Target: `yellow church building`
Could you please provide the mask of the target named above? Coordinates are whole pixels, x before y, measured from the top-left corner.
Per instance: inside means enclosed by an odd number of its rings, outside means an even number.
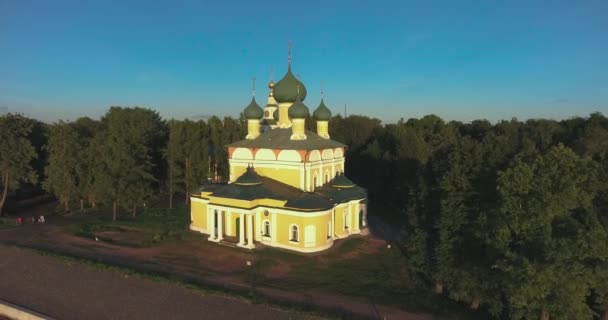
[[[305,122],[310,112],[303,102],[306,97],[306,88],[293,74],[291,68],[291,58],[289,54],[287,74],[275,84],[271,80],[267,105],[262,109],[257,103],[254,96],[244,111],[248,124],[248,133],[245,139],[228,145],[230,174],[228,183],[204,184],[198,192],[191,194],[191,222],[190,229],[208,235],[209,241],[235,244],[240,247],[251,249],[261,245],[303,252],[317,252],[330,248],[336,240],[356,234],[366,233],[366,193],[364,189],[356,185],[344,175],[345,156],[345,145],[330,139],[328,125],[331,113],[322,100],[313,114],[316,124],[316,132],[305,131]]]

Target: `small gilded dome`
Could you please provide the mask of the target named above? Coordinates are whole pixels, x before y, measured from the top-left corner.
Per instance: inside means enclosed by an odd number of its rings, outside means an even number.
[[[313,112],[313,116],[316,120],[321,121],[327,121],[331,118],[332,114],[330,110],[325,106],[323,99],[322,99],[318,108]]]
[[[244,115],[246,118],[251,120],[256,119],[260,119],[263,115],[263,109],[259,106],[255,100],[255,97],[252,97],[252,99],[250,103],[244,110]]]
[[[280,120],[279,119],[279,110],[277,107],[273,113],[273,119],[276,121]]]
[[[302,119],[308,117],[309,113],[308,107],[298,98],[297,98],[295,102],[289,107],[288,114],[290,118],[298,118]]]
[[[293,74],[290,67],[288,67],[288,70],[285,76],[274,85],[273,94],[277,102],[295,102],[298,97],[303,101],[307,94],[306,88]]]

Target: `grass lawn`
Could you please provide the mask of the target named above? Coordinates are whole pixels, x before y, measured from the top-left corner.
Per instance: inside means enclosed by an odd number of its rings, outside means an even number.
[[[190,215],[187,207],[181,206],[174,209],[154,208],[149,208],[140,211],[136,217],[129,215],[119,215],[116,221],[111,221],[111,215],[108,208],[102,208],[84,213],[77,213],[68,217],[74,222],[65,227],[65,231],[71,234],[92,239],[97,237],[101,240],[119,245],[134,247],[149,247],[163,242],[187,239],[194,239],[196,235],[187,229],[190,222]]]

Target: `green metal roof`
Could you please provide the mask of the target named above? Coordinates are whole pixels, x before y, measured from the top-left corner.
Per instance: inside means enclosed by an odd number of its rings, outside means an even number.
[[[367,193],[365,189],[358,186],[351,181],[342,173],[338,175],[328,183],[321,187],[316,189],[315,191],[320,194],[329,199],[334,204],[342,203],[354,200],[364,199],[367,197]]]
[[[229,184],[209,184],[201,186],[200,191],[211,192],[211,196],[232,199],[244,200],[249,201],[259,199],[270,199],[287,201],[284,207],[298,210],[311,211],[326,210],[333,207],[333,203],[323,196],[317,193],[305,192],[299,189],[276,180],[258,175],[253,168],[249,168],[246,172],[233,183]],[[248,176],[243,180],[250,181],[260,181],[256,183],[244,184],[239,182],[243,176]]]
[[[261,124],[262,125],[274,125],[278,122],[277,121],[273,119],[269,119],[266,118],[262,119]]]
[[[295,102],[298,97],[298,91],[299,93],[299,97],[302,101],[306,98],[307,93],[306,89],[303,83],[298,80],[293,74],[291,70],[291,66],[288,66],[288,70],[284,77],[275,84],[273,91],[273,96],[277,102]]]
[[[289,117],[292,118],[297,119],[295,118],[304,119],[309,116],[309,111],[307,106],[298,98],[297,98],[295,102],[289,107],[288,112]]]
[[[341,188],[349,188],[355,186],[355,184],[345,176],[343,172],[339,172],[335,177],[335,178],[330,181],[329,184],[334,187]]]
[[[248,167],[245,173],[240,176],[234,183],[238,185],[246,186],[251,185],[258,185],[262,183],[262,181],[259,175],[250,167]]]
[[[329,139],[324,139],[315,133],[310,131],[306,131],[307,140],[291,140],[292,129],[288,128],[275,128],[264,133],[254,139],[237,141],[227,146],[234,147],[257,148],[264,148],[288,150],[316,150],[341,147],[345,147],[345,145],[339,142]]]
[[[252,99],[249,105],[245,108],[244,112],[244,116],[248,119],[260,119],[263,115],[263,109],[259,106],[255,100],[255,97],[252,97]]]
[[[319,107],[313,112],[313,116],[316,120],[323,121],[327,121],[331,118],[332,114],[330,110],[325,106],[323,99],[322,98]]]

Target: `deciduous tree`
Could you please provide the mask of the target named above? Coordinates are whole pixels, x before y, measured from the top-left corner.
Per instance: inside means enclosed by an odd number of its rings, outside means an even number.
[[[25,182],[36,183],[37,177],[31,163],[37,156],[36,151],[29,138],[30,133],[32,129],[32,122],[20,115],[15,114],[0,115],[0,213],[1,215],[9,191],[15,190],[19,186],[20,182]]]

